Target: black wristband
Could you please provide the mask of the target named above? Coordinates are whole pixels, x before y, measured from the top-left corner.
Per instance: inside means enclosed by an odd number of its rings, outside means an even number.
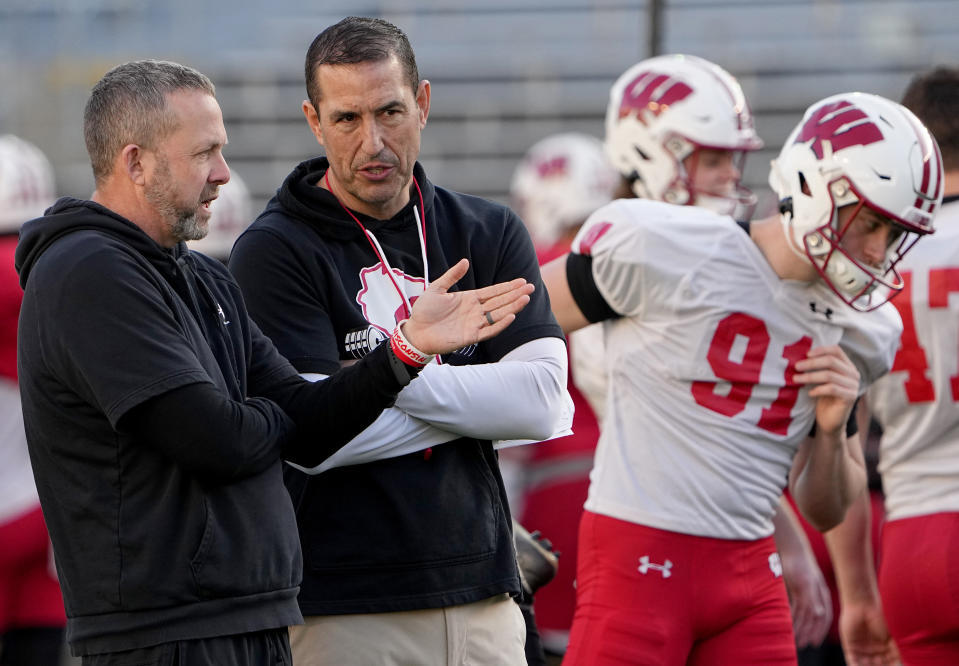
[[[401,387],[407,386],[413,378],[418,375],[421,368],[412,366],[405,363],[399,358],[387,342],[386,344],[388,357],[391,370]]]

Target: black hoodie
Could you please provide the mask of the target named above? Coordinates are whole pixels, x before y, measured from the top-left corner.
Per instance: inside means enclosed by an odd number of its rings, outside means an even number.
[[[27,438],[41,502],[54,547],[68,619],[68,639],[76,655],[121,651],[171,641],[253,632],[297,623],[302,619],[295,603],[302,567],[294,513],[283,483],[280,457],[293,437],[293,423],[272,399],[289,394],[276,388],[294,386],[299,393],[325,391],[322,399],[308,404],[320,423],[331,423],[333,451],[360,431],[393,399],[401,386],[385,354],[351,375],[373,409],[355,409],[355,396],[327,390],[335,382],[312,385],[302,380],[249,318],[238,287],[221,263],[179,246],[164,250],[132,222],[93,202],[62,198],[42,217],[23,226],[15,260],[25,292],[18,334],[18,362]],[[136,437],[124,417],[137,407],[192,386],[212,386],[234,406],[243,431],[259,433],[254,446],[242,438],[197,444],[180,458],[176,444],[155,447],[152,438]],[[314,441],[324,439],[315,429],[308,432]]]
[[[519,590],[505,491],[491,442],[462,437],[428,452],[335,469],[311,477],[289,468],[284,472],[296,509],[306,565],[299,601],[304,615],[387,612],[453,606]],[[301,163],[234,247],[230,266],[244,292],[252,316],[300,372],[340,373],[341,362],[364,356],[403,313],[403,302],[359,225],[327,190],[315,186],[329,165],[325,157]],[[537,286],[531,301],[509,328],[491,340],[443,357],[447,364],[493,363],[520,345],[539,338],[563,336],[552,315],[530,239],[520,219],[503,205],[433,186],[417,162],[410,204],[387,221],[355,214],[380,244],[400,286],[413,296],[422,288],[423,264],[413,208],[424,222],[430,280],[434,280],[464,256],[470,260],[470,270],[456,286],[468,290],[523,276]]]

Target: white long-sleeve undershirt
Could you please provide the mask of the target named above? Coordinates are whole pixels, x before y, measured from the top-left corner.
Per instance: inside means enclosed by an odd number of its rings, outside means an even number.
[[[419,377],[399,394],[395,406],[411,415],[444,429],[456,431],[460,435],[492,440],[515,439],[544,440],[552,434],[565,399],[568,359],[565,343],[561,338],[541,338],[520,346],[505,355],[498,363],[463,366],[433,365],[424,368]]]
[[[429,364],[399,395],[394,407],[386,409],[371,425],[318,466],[312,468],[294,467],[310,474],[318,474],[329,469],[395,457],[422,450],[466,436],[491,440],[521,439],[542,440],[553,434],[569,400],[566,385],[568,360],[564,340],[550,337],[533,340],[514,349],[496,363],[461,366]],[[303,377],[311,381],[322,380],[326,375],[304,372]]]

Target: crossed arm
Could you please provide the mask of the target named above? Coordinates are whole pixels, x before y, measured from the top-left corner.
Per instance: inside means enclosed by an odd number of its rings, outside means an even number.
[[[385,410],[374,422],[336,453],[315,467],[296,466],[307,473],[316,474],[333,468],[405,455],[466,436],[492,440],[509,438],[539,440],[549,438],[566,398],[567,356],[564,342],[558,338],[540,338],[517,347],[496,363],[461,366],[429,364],[415,380],[400,393],[394,407]],[[315,381],[325,377],[321,374],[307,374],[306,378]]]

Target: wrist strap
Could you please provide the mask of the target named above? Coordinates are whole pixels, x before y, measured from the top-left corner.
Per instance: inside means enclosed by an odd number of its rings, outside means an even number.
[[[403,363],[416,368],[421,368],[428,364],[436,356],[426,354],[418,349],[409,342],[403,333],[402,326],[407,320],[405,319],[398,323],[389,339],[390,347],[393,352]]]

